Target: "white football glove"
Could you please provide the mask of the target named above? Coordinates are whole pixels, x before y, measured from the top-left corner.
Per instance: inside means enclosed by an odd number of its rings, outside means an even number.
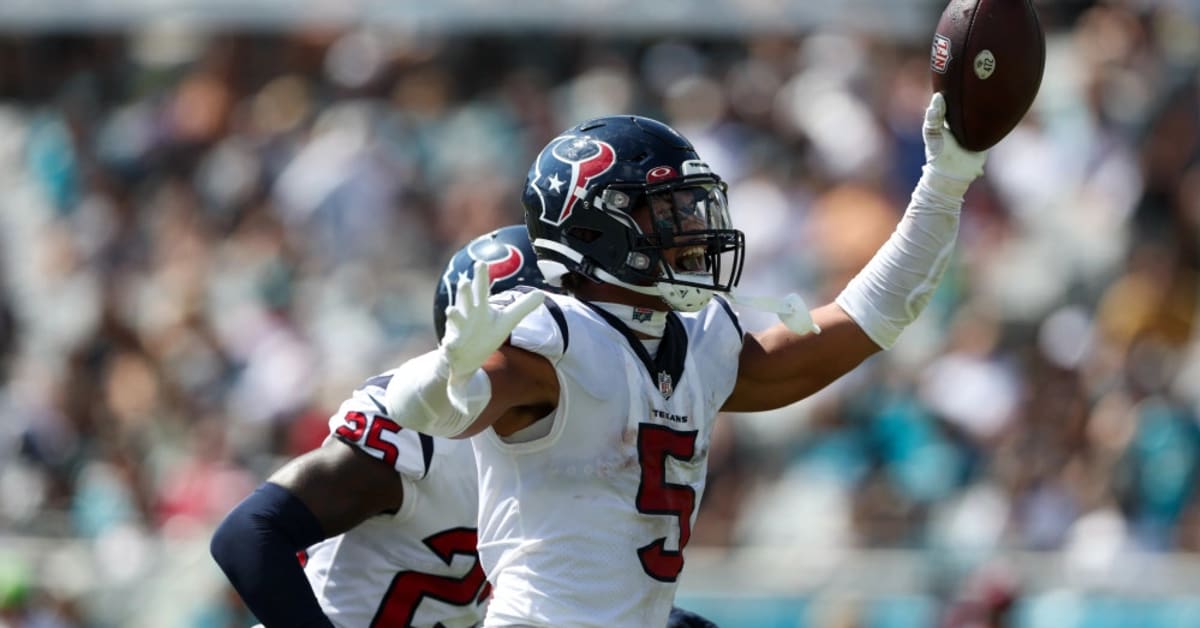
[[[489,304],[490,281],[487,263],[477,261],[473,268],[473,279],[460,274],[454,304],[446,308],[446,329],[442,340],[441,347],[449,365],[451,382],[471,377],[482,366],[486,359],[502,345],[522,319],[542,304],[545,294],[539,291],[526,292],[505,307]]]
[[[988,151],[973,152],[962,149],[945,123],[946,106],[944,98],[941,93],[934,93],[925,113],[923,131],[927,169],[937,176],[931,178],[929,182],[934,191],[953,196],[962,196],[969,184],[982,174]]]

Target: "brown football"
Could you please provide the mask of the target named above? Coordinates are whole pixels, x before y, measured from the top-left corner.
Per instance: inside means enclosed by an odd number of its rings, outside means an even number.
[[[973,151],[985,150],[996,144],[1016,126],[1031,106],[1041,83],[1045,62],[1045,38],[1037,13],[1031,0],[951,0],[941,15],[932,43],[931,72],[934,91],[942,92],[947,106],[947,123],[962,147]]]

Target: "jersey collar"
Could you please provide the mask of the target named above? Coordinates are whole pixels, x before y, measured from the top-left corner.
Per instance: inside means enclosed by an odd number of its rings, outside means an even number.
[[[652,380],[657,382],[658,387],[665,397],[669,398],[673,392],[674,386],[680,379],[683,373],[688,343],[686,330],[675,312],[662,313],[665,318],[661,344],[655,356],[651,356],[633,330],[616,316],[597,304],[581,301],[625,337],[630,347],[642,362]]]

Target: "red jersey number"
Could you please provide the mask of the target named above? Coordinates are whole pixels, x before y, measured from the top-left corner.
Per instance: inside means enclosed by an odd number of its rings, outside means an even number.
[[[360,412],[348,412],[344,418],[344,424],[338,427],[335,431],[336,434],[348,440],[355,442],[362,438],[368,421],[366,415]]]
[[[637,511],[645,514],[673,516],[677,518],[680,532],[678,550],[667,550],[665,537],[657,538],[637,551],[645,572],[654,579],[665,582],[675,582],[683,567],[683,551],[690,538],[690,521],[696,502],[695,490],[689,486],[666,482],[666,463],[668,457],[686,461],[694,456],[697,431],[683,432],[652,424],[640,424],[638,436],[638,450],[641,467],[641,480],[636,501]]]
[[[383,433],[398,433],[402,428],[395,422],[385,416],[375,415],[369,422],[366,415],[360,412],[353,411],[347,413],[344,418],[344,424],[335,429],[335,434],[349,441],[357,443],[366,435],[364,446],[369,449],[380,453],[384,462],[394,466],[398,458],[399,452],[396,445],[382,437]]]
[[[480,603],[488,597],[491,590],[478,559],[476,530],[472,528],[457,528],[446,530],[426,538],[424,542],[445,564],[450,565],[455,555],[467,555],[474,559],[471,569],[464,577],[458,579],[412,571],[400,571],[393,579],[371,623],[371,628],[411,626],[420,604],[426,597],[457,606],[465,606]]]

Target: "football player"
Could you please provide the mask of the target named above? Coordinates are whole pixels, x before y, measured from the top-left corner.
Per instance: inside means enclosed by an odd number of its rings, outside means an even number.
[[[896,340],[927,304],[953,250],[964,193],[981,171],[987,155],[963,150],[944,127],[944,99],[936,93],[926,112],[923,131],[927,164],[895,233],[834,301],[810,311],[797,296],[742,300],[780,313],[781,323],[754,335],[743,333],[731,304],[741,271],[745,242],[730,222],[724,184],[677,131],[655,120],[629,115],[598,118],[571,128],[544,147],[529,171],[523,196],[527,226],[546,280],[567,294],[509,292],[489,299],[485,266],[478,264],[472,281],[460,281],[440,348],[402,364],[386,387],[385,406],[407,427],[438,436],[472,438],[480,480],[479,555],[494,587],[484,626],[660,626],[668,617],[703,488],[713,421],[720,411],[750,412],[779,408],[816,392]]]
[[[212,537],[211,553],[256,617],[269,627],[466,626],[479,624],[489,588],[476,553],[477,486],[474,457],[469,442],[432,438],[401,427],[380,407],[391,372],[370,378],[344,402],[330,419],[330,435],[322,446],[285,464],[225,518]],[[476,261],[488,265],[493,290],[502,291],[522,285],[542,286],[542,281],[524,226],[517,224],[474,239],[454,255],[439,282],[434,302],[435,328],[441,337],[451,287],[460,272],[469,272]]]
[[[211,553],[256,617],[267,627],[335,626],[342,628],[427,626],[462,627],[480,623],[489,588],[476,554],[477,484],[474,456],[467,441],[433,438],[401,428],[380,406],[391,372],[369,379],[344,402],[330,420],[331,434],[322,447],[288,462],[226,517],[212,538]],[[476,261],[486,264],[494,293],[522,286],[545,287],[524,225],[515,225],[475,238],[452,257],[439,283],[434,300],[435,328],[440,338],[444,332],[446,309],[459,274],[471,272]],[[670,626],[677,628],[704,628],[713,625],[690,612],[674,609]]]

